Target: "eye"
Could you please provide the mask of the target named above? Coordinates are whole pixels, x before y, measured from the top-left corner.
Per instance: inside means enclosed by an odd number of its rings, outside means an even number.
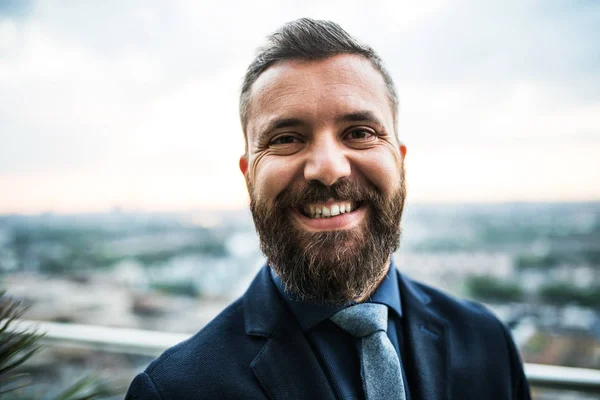
[[[282,145],[295,143],[299,143],[300,141],[297,137],[289,135],[283,135],[276,138],[270,142],[270,145]]]
[[[375,132],[369,129],[363,128],[355,128],[357,129],[353,129],[346,133],[345,137],[346,139],[364,141],[373,139],[375,136]]]

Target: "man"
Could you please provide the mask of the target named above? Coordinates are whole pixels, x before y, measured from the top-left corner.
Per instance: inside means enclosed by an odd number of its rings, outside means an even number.
[[[390,257],[399,244],[401,217],[406,193],[404,171],[405,146],[397,138],[397,98],[391,78],[372,49],[356,41],[334,22],[301,19],[287,24],[273,34],[247,70],[240,100],[240,114],[247,148],[238,165],[245,177],[251,200],[250,206],[263,251],[268,260],[243,297],[237,300],[192,338],[166,351],[132,382],[127,399],[374,399],[528,399],[530,394],[517,351],[506,327],[482,306],[452,298],[436,290],[414,282],[397,271]]]

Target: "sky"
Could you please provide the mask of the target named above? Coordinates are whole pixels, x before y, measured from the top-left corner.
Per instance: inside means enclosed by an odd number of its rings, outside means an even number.
[[[239,91],[245,69],[265,37],[285,22],[304,16],[335,21],[379,53],[395,80],[400,99],[399,136],[409,149],[406,160],[409,203],[444,203],[600,200],[600,2],[592,0],[423,1],[340,1],[122,0],[91,1],[43,0],[1,0],[0,5],[0,213],[99,212],[110,210],[176,211],[209,208],[240,209],[248,203],[246,189],[237,161],[245,146],[237,112]]]

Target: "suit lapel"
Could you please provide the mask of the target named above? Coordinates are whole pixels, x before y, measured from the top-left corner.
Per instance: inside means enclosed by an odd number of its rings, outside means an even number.
[[[413,377],[410,388],[412,399],[442,400],[450,398],[449,364],[450,364],[448,347],[450,343],[447,336],[448,332],[446,321],[432,312],[430,308],[431,299],[413,283],[399,273],[399,281],[403,307],[404,331],[406,342],[405,348],[410,352],[407,357],[409,361],[405,367],[414,371],[407,371],[409,376]]]
[[[256,377],[267,394],[272,400],[317,399],[334,399],[333,392],[321,367],[303,333],[298,323],[288,310],[276,291],[269,275],[268,267],[264,267],[255,279],[244,296],[245,327],[247,335],[258,336],[265,339],[265,345],[252,362],[250,366]]]
[[[334,399],[333,393],[325,376],[307,341],[303,337],[296,337],[302,331],[298,331],[285,339],[270,338],[263,349],[250,365],[253,371],[270,398],[274,400],[281,399]]]

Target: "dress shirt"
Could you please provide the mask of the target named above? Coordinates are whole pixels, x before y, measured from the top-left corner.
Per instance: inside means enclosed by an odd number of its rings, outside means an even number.
[[[335,306],[317,304],[301,301],[291,293],[286,291],[279,277],[271,270],[271,277],[280,294],[297,319],[320,363],[328,379],[337,399],[364,399],[359,355],[360,351],[360,339],[353,337],[335,324],[329,318],[337,312],[346,307],[357,303],[351,302],[345,305]],[[397,353],[404,356],[402,335],[402,311],[398,277],[393,260],[385,278],[367,302],[383,304],[388,306],[388,325],[387,334]],[[411,400],[404,366],[405,357],[400,356],[407,400]]]

